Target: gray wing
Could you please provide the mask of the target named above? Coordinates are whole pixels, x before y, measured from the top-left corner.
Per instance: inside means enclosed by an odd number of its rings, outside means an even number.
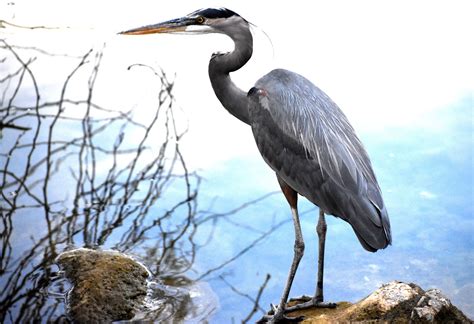
[[[332,214],[345,220],[351,224],[364,248],[371,251],[386,247],[391,241],[390,225],[387,212],[367,153],[344,114],[326,94],[302,76],[289,71],[278,69],[271,72],[259,80],[249,93],[249,113],[252,129],[259,149],[263,157],[276,173],[295,190],[323,209],[327,213]]]

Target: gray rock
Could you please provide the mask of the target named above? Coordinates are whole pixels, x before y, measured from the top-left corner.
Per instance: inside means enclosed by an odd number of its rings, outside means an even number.
[[[305,316],[303,323],[351,323],[353,322],[362,323],[472,323],[472,321],[468,318],[443,295],[439,290],[435,289],[425,291],[415,284],[393,281],[384,285],[362,300],[354,304],[344,302],[338,303],[336,309],[309,309],[296,312],[289,314],[291,316]]]
[[[453,306],[448,298],[442,294],[440,290],[436,289],[432,289],[425,292],[425,293],[418,301],[411,314],[411,319],[413,322],[428,323],[443,323],[452,322],[469,323],[470,321],[454,306]]]

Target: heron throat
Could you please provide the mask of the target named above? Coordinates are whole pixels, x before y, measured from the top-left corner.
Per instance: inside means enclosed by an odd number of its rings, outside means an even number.
[[[246,64],[252,56],[253,50],[253,39],[250,31],[248,27],[233,33],[226,33],[234,42],[235,46],[233,51],[225,54],[217,54],[213,55],[209,63],[209,75],[212,86],[216,95],[223,106],[234,116],[243,122],[249,125],[248,103],[247,92],[237,87],[230,77],[230,73],[236,71]]]

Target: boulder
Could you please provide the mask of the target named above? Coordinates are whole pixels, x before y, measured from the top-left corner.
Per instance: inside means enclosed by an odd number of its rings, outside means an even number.
[[[364,323],[472,323],[472,321],[468,318],[456,307],[437,289],[433,289],[425,291],[415,284],[393,281],[384,285],[362,300],[354,304],[343,302],[338,303],[335,309],[314,308],[296,311],[287,315],[292,316],[304,316],[303,323],[347,323],[351,322]]]
[[[61,253],[58,257],[57,262],[63,270],[66,278],[74,285],[67,295],[68,316],[74,323],[100,323],[132,319],[143,303],[147,293],[147,280],[149,273],[145,267],[131,258],[117,251],[104,251],[82,248]]]

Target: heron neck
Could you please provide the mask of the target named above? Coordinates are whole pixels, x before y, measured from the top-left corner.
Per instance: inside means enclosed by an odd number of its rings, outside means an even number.
[[[213,55],[209,64],[209,75],[212,86],[216,95],[221,103],[230,113],[243,122],[249,124],[248,104],[247,93],[235,85],[231,79],[229,73],[237,70],[244,66],[252,56],[253,48],[253,40],[250,31],[246,30],[232,37],[235,44],[234,50],[230,53]]]

